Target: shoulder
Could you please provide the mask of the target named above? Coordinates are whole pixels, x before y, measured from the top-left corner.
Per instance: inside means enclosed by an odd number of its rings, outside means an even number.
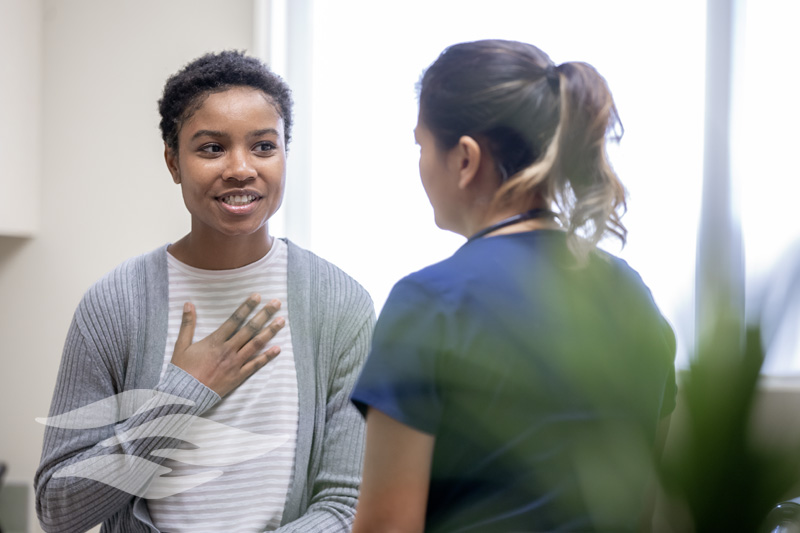
[[[451,256],[409,274],[400,279],[393,287],[387,300],[387,305],[405,304],[411,308],[415,306],[431,306],[441,310],[460,307],[470,288],[486,282],[485,269],[486,257],[477,257],[472,251],[462,247]]]
[[[375,333],[376,338],[385,340],[389,343],[429,342],[428,335],[435,331],[441,332],[445,326],[455,315],[457,310],[464,307],[465,294],[464,283],[447,274],[452,272],[447,260],[427,267],[403,277],[392,288],[378,318]]]
[[[166,280],[166,245],[146,253],[127,259],[102,276],[98,281],[93,284],[87,292],[87,295],[96,295],[104,294],[114,298],[125,297],[124,293],[147,281],[152,281],[163,276]]]
[[[604,269],[610,272],[613,277],[613,282],[606,283],[616,291],[615,300],[624,303],[629,309],[630,316],[642,321],[647,317],[651,317],[656,328],[660,330],[670,353],[674,357],[676,346],[676,341],[673,329],[661,311],[650,289],[638,271],[636,270],[623,259],[604,251],[598,251],[593,259],[596,269],[598,264]]]
[[[162,283],[167,284],[166,259],[166,244],[147,253],[127,259],[105,274],[86,291],[79,305],[79,312],[93,314],[100,314],[119,313],[123,310],[129,310],[132,306],[144,303],[146,293]]]
[[[593,255],[591,266],[597,274],[603,276],[612,281],[617,289],[626,293],[628,298],[640,299],[649,305],[656,306],[651,290],[645,282],[639,272],[630,265],[627,261],[608,252],[600,250],[596,250]]]
[[[362,285],[334,264],[303,248],[285,238],[288,248],[288,290],[299,301],[306,303],[322,312],[339,314],[345,312],[366,317],[374,314],[374,307],[370,295]]]
[[[290,288],[303,291],[315,291],[314,296],[343,303],[347,302],[362,305],[372,306],[371,298],[362,285],[334,264],[299,246],[286,239],[288,247],[289,280]]]

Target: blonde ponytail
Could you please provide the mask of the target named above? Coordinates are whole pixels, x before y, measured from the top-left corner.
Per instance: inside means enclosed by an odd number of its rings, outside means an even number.
[[[626,209],[625,189],[609,162],[606,149],[606,139],[620,140],[622,128],[613,99],[605,81],[590,64],[571,62],[557,66],[560,109],[558,126],[542,157],[510,178],[498,191],[496,197],[497,203],[503,205],[530,205],[537,198],[543,198],[557,209],[561,223],[567,231],[571,250],[582,262],[603,237],[611,233],[625,245],[627,230],[620,220]]]

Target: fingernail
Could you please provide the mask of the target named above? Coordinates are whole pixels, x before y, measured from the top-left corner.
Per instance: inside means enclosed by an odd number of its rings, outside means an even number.
[[[285,319],[282,317],[280,317],[276,319],[275,322],[278,326],[283,327],[285,324]]]
[[[185,313],[189,313],[191,310],[191,305],[189,302],[185,302],[183,308],[183,312]]]

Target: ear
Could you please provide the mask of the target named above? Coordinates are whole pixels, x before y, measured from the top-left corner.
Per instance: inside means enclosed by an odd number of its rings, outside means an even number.
[[[166,164],[172,176],[173,180],[176,184],[180,184],[181,180],[180,177],[180,173],[178,161],[178,154],[167,146],[165,142],[164,151],[164,156]]]
[[[459,189],[466,189],[469,185],[473,183],[478,173],[481,163],[482,153],[480,145],[475,139],[469,136],[462,136],[451,152],[454,158],[453,162],[456,166],[459,174],[458,185]]]

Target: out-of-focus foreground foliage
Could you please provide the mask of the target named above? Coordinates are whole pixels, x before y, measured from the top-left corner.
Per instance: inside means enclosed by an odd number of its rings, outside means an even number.
[[[723,320],[714,333],[700,340],[697,353],[680,381],[680,425],[671,429],[670,442],[659,468],[662,493],[662,504],[656,520],[656,531],[685,532],[756,532],[764,528],[764,522],[771,509],[797,487],[800,470],[800,443],[770,442],[758,438],[752,420],[758,393],[758,386],[764,354],[759,327],[746,327],[744,335],[734,321],[727,323]]]

